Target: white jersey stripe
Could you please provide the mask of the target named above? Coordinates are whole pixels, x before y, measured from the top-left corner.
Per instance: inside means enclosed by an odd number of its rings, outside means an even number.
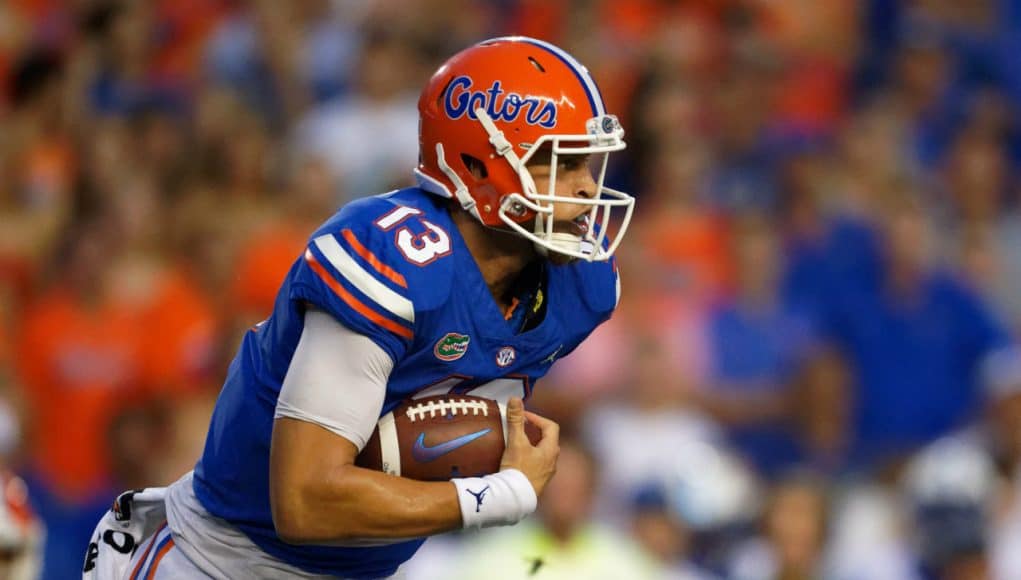
[[[375,224],[383,230],[388,230],[398,223],[410,216],[423,213],[420,210],[405,206],[399,206],[382,217],[376,220]]]
[[[414,322],[414,307],[411,301],[392,290],[359,265],[340,245],[333,235],[327,234],[314,238],[314,243],[331,265],[348,281],[364,294],[389,312],[409,322]]]

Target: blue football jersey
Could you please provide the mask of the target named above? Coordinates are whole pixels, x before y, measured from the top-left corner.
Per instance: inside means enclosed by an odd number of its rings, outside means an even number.
[[[420,547],[422,539],[375,547],[351,548],[289,545],[277,538],[271,517],[268,486],[269,452],[274,413],[281,386],[301,334],[305,309],[311,304],[331,314],[344,325],[371,338],[396,361],[388,381],[382,413],[386,413],[407,398],[453,391],[504,400],[511,396],[527,397],[536,381],[546,373],[555,360],[570,353],[614,310],[620,293],[615,265],[611,262],[579,262],[546,268],[546,314],[539,324],[519,334],[504,317],[451,218],[446,199],[412,188],[351,202],[319,228],[286,277],[269,319],[247,332],[217,401],[203,454],[195,469],[194,490],[207,511],[232,523],[269,554],[310,572],[356,578],[389,576]],[[338,376],[337,393],[343,393],[343,379]]]

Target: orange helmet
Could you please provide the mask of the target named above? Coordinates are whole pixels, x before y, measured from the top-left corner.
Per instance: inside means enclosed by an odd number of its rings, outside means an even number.
[[[606,113],[601,95],[588,70],[562,49],[546,42],[526,37],[504,37],[484,41],[453,56],[437,70],[420,96],[420,163],[415,173],[422,190],[457,199],[463,208],[486,226],[506,227],[532,241],[542,253],[549,250],[590,261],[608,259],[619,244],[632,216],[634,197],[603,186],[609,152],[625,149],[624,133],[616,117]],[[555,195],[557,156],[566,154],[594,155],[596,190],[589,199]],[[553,209],[557,202],[587,206],[582,219],[588,222],[582,235],[554,232]],[[525,165],[546,144],[551,154],[549,192],[539,193]],[[606,241],[612,210],[619,207],[624,217],[612,241]],[[471,169],[473,165],[482,169],[474,174]]]

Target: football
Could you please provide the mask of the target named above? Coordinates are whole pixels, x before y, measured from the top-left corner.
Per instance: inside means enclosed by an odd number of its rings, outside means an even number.
[[[417,480],[444,481],[453,478],[479,476],[498,471],[505,444],[506,407],[494,400],[467,395],[445,394],[405,401],[390,412],[382,416],[365,447],[356,459],[356,465]],[[526,432],[533,444],[539,441],[539,430],[526,421]]]

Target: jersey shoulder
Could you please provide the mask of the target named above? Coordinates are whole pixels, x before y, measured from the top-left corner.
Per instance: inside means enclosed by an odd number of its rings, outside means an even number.
[[[425,192],[414,188],[356,200],[346,205],[311,235],[302,258],[292,273],[292,298],[306,300],[327,311],[347,326],[376,340],[397,360],[414,338],[416,313],[430,309],[444,300],[449,292],[450,260],[443,259],[452,253],[451,223],[448,212]]]
[[[407,188],[376,196],[360,199],[350,203],[324,224],[312,237],[313,243],[322,236],[332,236],[352,251],[370,267],[387,278],[393,277],[398,285],[406,289],[417,310],[430,310],[447,298],[453,268],[456,232],[449,211],[441,198],[417,188]]]

